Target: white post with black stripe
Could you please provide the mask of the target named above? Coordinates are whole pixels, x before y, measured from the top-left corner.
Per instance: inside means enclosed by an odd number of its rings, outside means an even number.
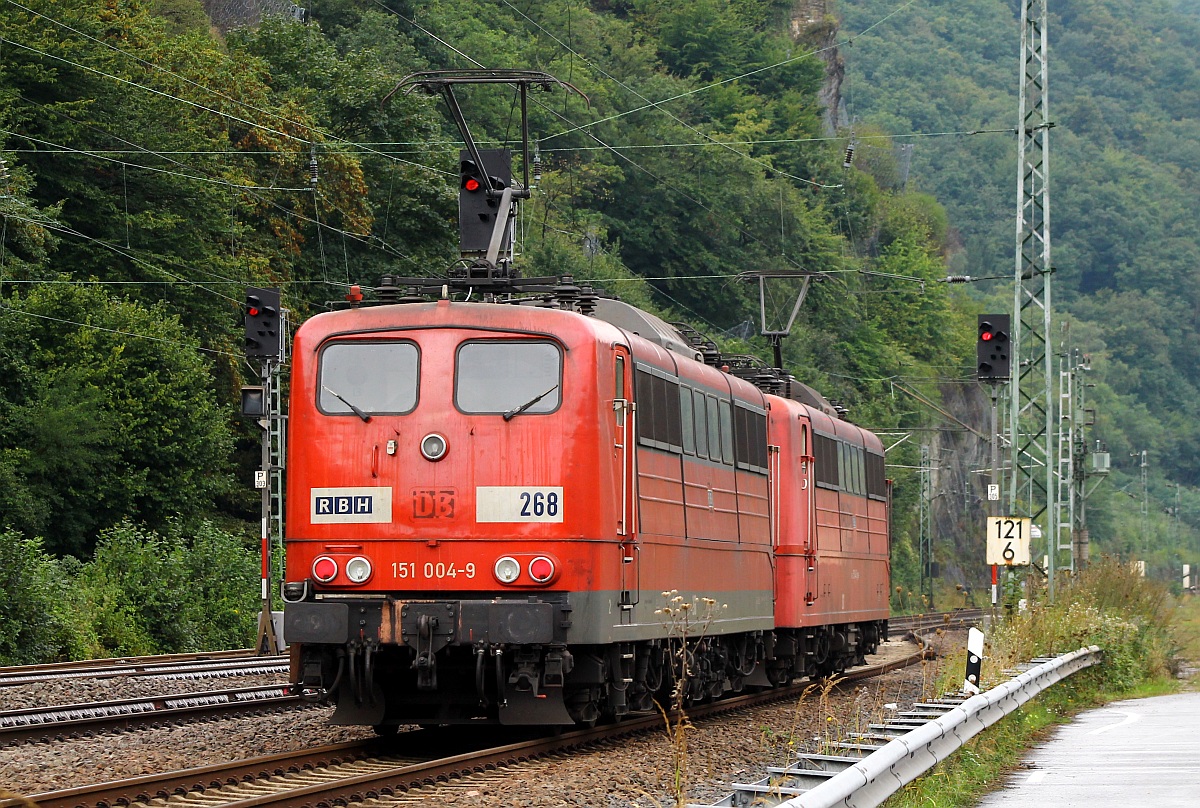
[[[963,692],[976,695],[980,692],[979,686],[984,645],[984,633],[978,629],[973,627],[968,631],[967,653],[966,674],[963,686]]]

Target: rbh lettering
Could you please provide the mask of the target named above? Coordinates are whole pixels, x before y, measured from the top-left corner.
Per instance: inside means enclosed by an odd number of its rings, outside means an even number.
[[[330,515],[369,514],[373,513],[373,496],[342,496],[332,497],[314,497],[314,514],[319,515]]]

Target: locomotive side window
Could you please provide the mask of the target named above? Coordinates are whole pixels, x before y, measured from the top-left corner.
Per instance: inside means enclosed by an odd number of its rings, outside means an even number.
[[[840,483],[838,464],[838,441],[833,438],[814,432],[813,437],[815,472],[817,485],[827,488],[838,488]]]
[[[734,435],[736,439],[735,451],[737,467],[743,469],[765,474],[767,466],[767,450],[766,415],[738,406],[733,411]]]
[[[691,388],[680,386],[680,407],[683,449],[688,454],[696,454],[696,441],[694,424],[693,401],[693,392]]]
[[[731,409],[729,401],[721,400],[719,404],[721,437],[721,450],[723,463],[730,465],[734,465],[733,434]]]
[[[412,411],[417,403],[420,355],[416,344],[408,341],[384,342],[345,341],[328,343],[320,352],[318,374],[317,405],[320,412],[329,415],[359,415],[355,410],[365,414],[404,414]]]
[[[634,393],[638,409],[637,431],[640,443],[669,451],[682,452],[683,430],[679,397],[679,384],[638,368],[635,373],[635,388]]]
[[[884,456],[867,451],[865,458],[866,484],[866,492],[871,499],[882,500],[886,499],[886,486]]]
[[[708,436],[707,399],[703,394],[697,393],[695,397],[695,403],[694,422],[696,442],[696,452],[698,456],[708,457]]]
[[[557,410],[561,403],[561,383],[562,357],[560,349],[554,343],[533,341],[470,341],[458,346],[455,385],[455,405],[462,412],[468,414],[544,414]]]
[[[708,396],[708,405],[707,409],[708,419],[708,444],[710,457],[717,462],[721,462],[721,441],[718,403],[716,397]]]
[[[664,379],[659,379],[663,393],[663,413],[665,418],[667,431],[666,435],[668,444],[673,451],[682,452],[682,425],[681,412],[677,403],[679,398],[679,385]]]

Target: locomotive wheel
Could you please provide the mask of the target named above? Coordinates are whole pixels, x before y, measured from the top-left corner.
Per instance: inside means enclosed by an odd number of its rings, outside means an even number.
[[[830,647],[830,642],[829,637],[823,633],[817,636],[812,656],[812,660],[819,671],[823,670],[829,661]]]

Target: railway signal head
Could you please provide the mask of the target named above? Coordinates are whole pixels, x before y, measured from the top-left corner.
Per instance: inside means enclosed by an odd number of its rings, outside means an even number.
[[[485,191],[483,180],[483,174],[474,160],[468,158],[460,161],[460,190],[468,194],[477,194]]]
[[[1010,315],[1006,314],[985,315],[978,316],[977,361],[977,377],[979,381],[995,382],[1008,380],[1011,373],[1011,342],[1009,337]]]
[[[279,358],[281,345],[280,294],[278,289],[247,288],[245,302],[245,349],[247,358]]]
[[[241,413],[243,417],[260,418],[267,416],[265,388],[261,386],[242,386],[241,391]]]
[[[469,151],[460,151],[460,188],[459,192],[460,248],[462,252],[482,252],[488,249],[498,216],[507,218],[508,212],[499,210],[500,194],[511,182],[511,153],[504,148],[478,151],[482,164],[478,163]]]

